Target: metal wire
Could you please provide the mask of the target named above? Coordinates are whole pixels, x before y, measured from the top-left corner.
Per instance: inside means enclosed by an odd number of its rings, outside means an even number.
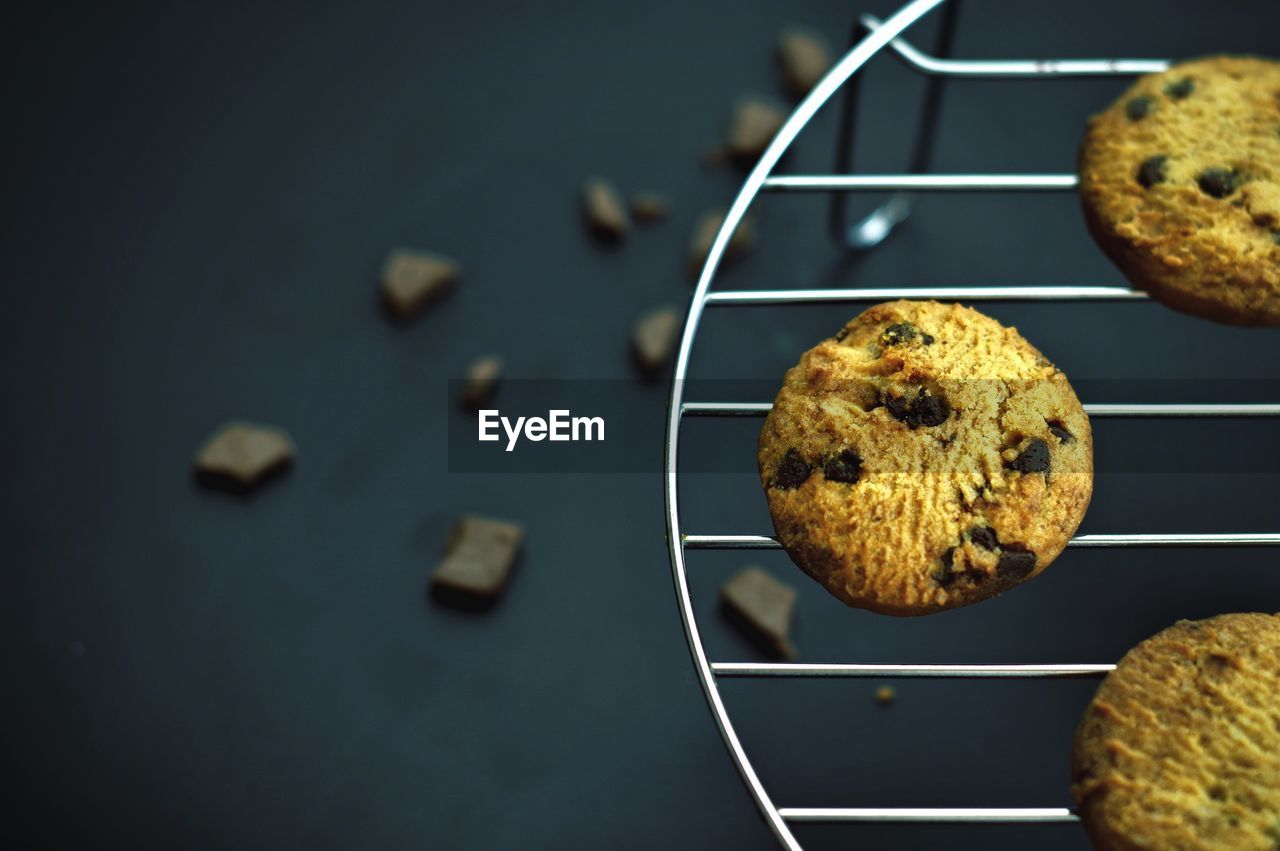
[[[887,49],[912,68],[933,78],[1039,79],[1160,72],[1169,66],[1165,60],[960,60],[927,56],[900,37],[907,28],[941,5],[945,0],[911,0],[884,22],[866,15],[859,23],[866,35],[840,59],[787,119],[744,182],[710,248],[694,292],[676,358],[668,410],[664,475],[669,550],[677,602],[696,673],[717,727],[751,797],[782,846],[793,851],[801,849],[788,824],[795,822],[1065,823],[1078,820],[1071,808],[822,808],[776,807],[748,758],[717,688],[719,678],[873,677],[878,678],[1097,678],[1115,668],[1110,664],[993,665],[978,664],[904,664],[900,665],[709,662],[701,638],[687,580],[686,550],[710,549],[776,549],[779,542],[766,535],[685,535],[680,522],[678,474],[680,428],[685,417],[764,416],[771,404],[755,402],[686,402],[684,396],[692,349],[705,308],[717,307],[883,301],[901,298],[958,300],[978,302],[1039,301],[1142,302],[1147,294],[1117,286],[984,286],[710,292],[711,285],[733,233],[760,192],[1069,191],[1077,186],[1073,174],[1033,174],[771,175],[775,166],[816,112],[874,56]],[[1182,534],[1079,535],[1068,542],[1070,547],[1280,547],[1280,533]],[[1091,417],[1241,417],[1280,416],[1280,404],[1187,404],[1096,404],[1084,406]],[[873,245],[909,214],[910,202],[900,194],[863,221],[856,245]],[[950,0],[938,44],[949,47],[957,0]],[[926,97],[926,127],[931,123],[938,98]],[[927,162],[927,140],[919,148],[916,163]]]

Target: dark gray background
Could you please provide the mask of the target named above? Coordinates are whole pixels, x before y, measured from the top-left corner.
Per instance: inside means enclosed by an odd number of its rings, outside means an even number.
[[[805,22],[841,43],[855,12],[891,3],[579,3],[45,4],[9,14],[3,37],[7,219],[3,234],[4,485],[0,755],[7,789],[0,836],[24,847],[240,848],[773,847],[720,743],[693,677],[671,592],[659,474],[665,387],[635,381],[652,414],[652,474],[447,476],[445,382],[478,353],[500,351],[513,378],[629,378],[625,335],[637,311],[688,298],[683,245],[699,210],[729,201],[740,177],[698,164],[740,93],[778,93],[770,47],[782,23]],[[1065,805],[1070,735],[1094,683],[901,682],[893,709],[872,706],[873,682],[728,682],[725,697],[765,781],[780,805]],[[800,588],[796,641],[807,661],[1106,661],[1177,618],[1280,606],[1273,556],[1265,551],[1072,551],[1032,584],[985,605],[915,621],[844,610],[772,552],[757,559]],[[764,198],[758,254],[720,282],[732,287],[1121,282],[1087,238],[1071,196],[929,197],[908,229],[862,263],[848,264],[825,238],[820,197]],[[960,26],[956,51],[965,56],[1173,56],[1274,49],[1274,3],[970,2]],[[1073,306],[994,306],[1075,379],[1119,379],[1167,401],[1188,401],[1158,379],[1279,378],[1277,333],[1217,326],[1149,305]],[[1084,531],[1274,531],[1276,475],[1194,473],[1219,454],[1238,469],[1241,436],[1261,423],[1096,423],[1100,453],[1159,446],[1180,474],[1101,474]],[[1117,93],[1116,82],[960,83],[947,94],[937,169],[1069,171],[1083,120]],[[528,547],[504,602],[485,616],[455,612],[424,601],[425,579],[455,516],[469,510],[526,521]],[[854,311],[848,307],[714,312],[694,354],[696,375],[770,379]],[[300,446],[296,469],[248,501],[200,490],[189,478],[190,454],[211,429],[231,416],[284,424]],[[754,423],[691,423],[689,445],[741,446],[742,475],[691,476],[684,491],[691,532],[767,532],[769,522],[751,472]],[[377,308],[374,277],[385,250],[402,243],[439,249],[466,263],[465,283],[453,299],[409,327],[392,327]],[[813,847],[1084,847],[1078,827],[800,827]],[[581,234],[574,187],[589,173],[673,196],[673,218],[614,252],[596,249]],[[871,69],[861,168],[901,169],[918,82],[887,60]],[[743,555],[694,553],[691,580],[712,659],[756,658],[714,611],[715,592]],[[786,165],[800,172],[828,167],[835,116],[823,114]]]

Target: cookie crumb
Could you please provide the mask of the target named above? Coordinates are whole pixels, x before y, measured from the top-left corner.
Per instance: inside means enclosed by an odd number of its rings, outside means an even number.
[[[784,122],[786,117],[782,109],[771,101],[760,97],[750,96],[741,99],[736,106],[731,119],[725,143],[725,149],[734,162],[743,167],[751,167],[766,148]]]
[[[233,490],[246,491],[259,485],[291,464],[295,453],[295,446],[289,434],[283,428],[240,421],[231,421],[218,428],[195,453],[194,466],[198,480],[205,485]]]
[[[703,167],[709,169],[717,169],[724,166],[728,162],[729,156],[727,149],[722,143],[716,143],[706,146],[700,155],[699,160]]]
[[[581,191],[582,210],[589,230],[597,239],[607,243],[621,242],[625,237],[630,227],[630,217],[615,186],[609,181],[599,177],[590,179],[583,184]]]
[[[796,591],[758,566],[748,566],[721,587],[721,600],[730,618],[748,638],[772,655],[787,659],[795,659],[796,652],[789,639],[790,624],[796,598]]]
[[[777,37],[776,51],[784,83],[794,97],[800,98],[808,94],[827,72],[832,64],[829,49],[825,39],[808,29],[794,25],[787,25]]]
[[[631,338],[633,352],[637,364],[641,370],[647,374],[652,374],[661,370],[669,360],[678,338],[682,316],[681,312],[672,306],[663,306],[645,313],[637,319],[633,327]]]
[[[478,358],[471,362],[466,371],[467,384],[459,398],[459,403],[463,408],[474,409],[492,397],[503,368],[503,360],[495,355],[487,355]]]
[[[388,310],[397,318],[404,319],[416,314],[425,307],[451,291],[460,275],[460,266],[455,260],[432,252],[398,247],[389,253],[383,265],[381,276],[381,292]]]
[[[873,696],[874,702],[879,706],[887,708],[895,703],[896,695],[896,691],[892,686],[884,685],[876,689]]]
[[[666,218],[669,212],[669,201],[664,195],[654,192],[643,192],[633,195],[630,204],[631,217],[639,224],[650,224],[658,222]]]
[[[726,211],[722,209],[712,209],[704,212],[696,222],[690,241],[689,252],[689,272],[696,277],[700,271],[726,215]],[[753,218],[747,216],[740,221],[735,231],[731,236],[721,259],[721,266],[724,267],[738,259],[753,248],[756,240],[756,231]]]

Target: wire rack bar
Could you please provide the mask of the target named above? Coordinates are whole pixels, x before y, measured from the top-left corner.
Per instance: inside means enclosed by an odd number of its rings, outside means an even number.
[[[827,175],[787,175],[771,177],[764,182],[762,189],[766,191],[798,192],[825,191],[1070,191],[1078,186],[1078,177],[1073,174],[900,174],[878,175]]]
[[[883,822],[938,823],[1072,823],[1079,820],[1072,808],[827,808],[783,807],[778,811],[785,820],[793,822]]]
[[[1145,301],[1150,297],[1144,292],[1121,286],[1000,286],[851,288],[727,291],[708,293],[705,299],[706,306],[732,306],[810,303],[875,302],[903,299],[922,299],[959,300],[979,302],[1056,301],[1102,302],[1107,301]]]
[[[900,678],[919,679],[942,678],[985,679],[1026,678],[1085,679],[1101,677],[1115,668],[1115,664],[1036,664],[1014,665],[979,664],[909,664],[903,665],[871,664],[770,663],[729,662],[712,663],[712,670],[719,677],[736,678],[792,677],[809,678]]]
[[[986,79],[1048,78],[1057,77],[1098,77],[1157,73],[1167,70],[1170,64],[1168,60],[1158,59],[1018,60],[969,60],[932,57],[918,50],[903,38],[897,37],[890,41],[889,47],[905,64],[927,75],[935,76]],[[877,32],[884,23],[871,15],[862,15],[859,20],[868,31]]]
[[[1108,418],[1177,418],[1181,417],[1214,418],[1271,417],[1280,416],[1280,404],[1270,403],[1191,403],[1181,404],[1111,403],[1083,404],[1084,411],[1091,417]],[[700,402],[687,402],[682,405],[682,412],[685,416],[702,417],[753,417],[764,416],[772,409],[772,403]]]
[[[1079,535],[1069,540],[1067,546],[1073,548],[1161,548],[1184,547],[1261,547],[1280,546],[1280,533],[1188,533],[1154,534],[1140,533],[1136,534],[1107,534]],[[735,535],[687,534],[682,539],[684,549],[715,550],[745,550],[778,549],[782,546],[775,537],[760,535]]]

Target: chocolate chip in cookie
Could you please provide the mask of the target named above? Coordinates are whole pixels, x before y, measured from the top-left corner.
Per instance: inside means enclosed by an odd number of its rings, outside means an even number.
[[[1126,105],[1126,114],[1130,120],[1137,121],[1146,117],[1151,111],[1154,103],[1151,98],[1144,96],[1138,96],[1129,100]]]
[[[931,393],[927,388],[923,388],[913,398],[884,394],[881,401],[892,417],[914,429],[920,427],[934,427],[946,422],[952,411],[944,395]]]
[[[824,477],[829,481],[851,484],[856,483],[860,477],[862,465],[862,459],[854,449],[846,449],[826,460],[823,466]]]
[[[976,526],[969,530],[968,534],[970,541],[986,550],[993,551],[999,547],[999,542],[998,537],[994,530],[988,526]]]
[[[997,574],[1001,579],[1015,581],[1020,580],[1028,575],[1034,570],[1037,560],[1036,554],[1017,544],[1004,544],[997,565]]]
[[[1201,172],[1197,177],[1197,184],[1204,193],[1219,199],[1225,198],[1235,192],[1239,185],[1239,175],[1235,170],[1217,167],[1211,167]]]
[[[940,561],[940,566],[931,575],[935,582],[944,587],[951,585],[956,578],[956,574],[953,569],[956,547],[950,547],[941,554]]]
[[[793,448],[786,451],[773,479],[773,486],[782,489],[794,489],[800,487],[810,477],[813,467],[805,461],[798,451]]]
[[[1039,438],[1033,438],[1014,459],[1005,464],[1008,469],[1023,473],[1046,472],[1050,469],[1050,450],[1047,442]]]
[[[1060,421],[1055,420],[1046,422],[1051,434],[1064,444],[1072,443],[1075,439],[1073,434]]]
[[[1186,98],[1193,93],[1195,86],[1193,81],[1189,78],[1184,78],[1170,83],[1163,90],[1165,95],[1176,100],[1181,100]]]
[[[881,335],[881,345],[885,348],[893,346],[901,346],[905,343],[909,343],[919,336],[919,331],[909,322],[893,322]],[[929,336],[929,343],[933,343],[933,338]]]
[[[1137,170],[1136,177],[1139,184],[1145,188],[1149,188],[1166,180],[1165,167],[1168,159],[1167,155],[1155,155],[1143,161]]]

